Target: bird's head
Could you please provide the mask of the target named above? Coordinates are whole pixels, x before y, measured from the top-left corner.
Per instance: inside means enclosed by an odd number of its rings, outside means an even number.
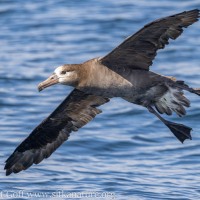
[[[77,85],[78,81],[78,65],[65,65],[57,67],[52,75],[44,81],[39,84],[38,86],[38,90],[41,91],[46,88],[50,86],[58,83],[75,87]]]

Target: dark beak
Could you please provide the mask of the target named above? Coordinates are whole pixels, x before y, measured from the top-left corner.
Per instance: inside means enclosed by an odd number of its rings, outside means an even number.
[[[39,84],[38,87],[39,92],[46,88],[50,86],[58,83],[58,77],[54,72],[49,78]]]

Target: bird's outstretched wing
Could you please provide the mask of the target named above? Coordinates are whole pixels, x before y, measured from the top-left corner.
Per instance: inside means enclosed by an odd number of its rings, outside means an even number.
[[[145,70],[149,70],[149,66],[151,66],[152,62],[156,55],[157,49],[163,49],[170,39],[174,40],[183,33],[183,28],[187,28],[190,25],[197,21],[199,17],[199,9],[188,11],[167,17],[159,19],[148,24],[136,33],[128,38],[121,44],[111,52],[100,60],[102,64],[106,65],[109,68],[118,73],[123,72],[125,68],[140,69]]]
[[[103,97],[92,95],[85,94],[84,92],[74,89],[71,93],[59,106],[53,113],[38,126],[34,129],[30,135],[18,146],[10,157],[6,161],[5,169],[6,171],[6,175],[10,175],[12,173],[17,173],[30,167],[33,163],[37,164],[41,162],[44,158],[48,158],[63,142],[67,140],[71,132],[72,131],[76,131],[83,126],[93,119],[93,118],[102,111],[96,108],[97,107],[109,101],[109,99]]]

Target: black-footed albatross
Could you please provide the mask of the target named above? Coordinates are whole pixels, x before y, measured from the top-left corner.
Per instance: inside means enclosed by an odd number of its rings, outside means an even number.
[[[185,139],[191,139],[191,128],[184,125],[168,121],[161,117],[158,113],[170,115],[174,112],[181,116],[186,115],[185,107],[189,107],[190,102],[184,95],[183,90],[200,95],[200,89],[195,89],[190,87],[182,81],[177,80],[173,77],[165,76],[149,71],[158,49],[163,49],[170,39],[175,39],[183,33],[183,28],[186,28],[198,20],[199,16],[199,9],[184,12],[154,21],[146,25],[140,30],[128,38],[110,53],[103,57],[92,59],[81,64],[65,64],[55,69],[54,73],[46,80],[38,85],[39,91],[54,84],[60,83],[66,85],[72,86],[75,88],[63,102],[58,107],[55,111],[38,126],[31,133],[15,150],[7,160],[5,165],[6,175],[13,173],[17,173],[30,167],[33,163],[36,164],[40,163],[44,158],[48,158],[63,142],[67,140],[71,132],[77,130],[92,120],[98,114],[102,111],[97,107],[108,102],[110,98],[116,97],[120,97],[132,103],[145,107],[149,112],[153,114],[170,129],[173,134],[183,143]]]

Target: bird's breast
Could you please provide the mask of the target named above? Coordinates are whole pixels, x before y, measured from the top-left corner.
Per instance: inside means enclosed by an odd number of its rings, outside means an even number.
[[[133,88],[133,84],[127,79],[120,75],[103,65],[97,62],[89,66],[87,76],[78,86],[77,89],[79,89],[85,92],[90,93],[101,96],[104,96],[110,98],[115,97],[119,97],[124,96],[126,92],[127,94]]]

